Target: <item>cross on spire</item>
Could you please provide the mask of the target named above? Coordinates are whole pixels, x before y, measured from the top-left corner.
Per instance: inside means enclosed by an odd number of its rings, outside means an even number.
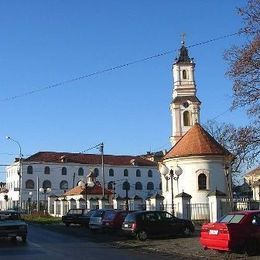
[[[181,35],[182,41],[181,40],[182,45],[185,45],[186,35],[187,34],[183,32]]]

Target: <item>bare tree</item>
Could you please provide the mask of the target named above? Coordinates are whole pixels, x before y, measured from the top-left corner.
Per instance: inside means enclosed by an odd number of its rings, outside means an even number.
[[[234,159],[231,164],[232,170],[233,181],[237,181],[241,177],[241,173],[244,173],[245,168],[250,168],[259,162],[260,148],[260,144],[259,135],[255,126],[251,126],[241,127],[236,128],[234,125],[225,123],[219,123],[215,121],[207,121],[204,127],[220,144],[228,150],[234,155]]]
[[[240,31],[241,35],[246,36],[247,42],[241,46],[233,46],[227,51],[226,51],[224,56],[229,64],[229,69],[226,74],[233,80],[233,100],[232,109],[235,109],[239,107],[244,107],[249,115],[259,124],[260,114],[260,49],[260,0],[248,0],[247,6],[243,8],[238,8],[238,14],[242,17],[244,26]]]

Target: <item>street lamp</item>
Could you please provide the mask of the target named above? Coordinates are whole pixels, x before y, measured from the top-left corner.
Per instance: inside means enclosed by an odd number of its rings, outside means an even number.
[[[130,188],[130,185],[127,179],[126,180],[123,185],[124,185],[123,189],[124,187],[126,194],[125,200],[126,198],[125,206],[125,210],[128,211],[129,209],[129,197],[128,192]]]
[[[83,190],[84,188],[85,194],[85,208],[88,209],[87,196],[88,195],[87,190],[89,186],[90,188],[94,187],[95,184],[93,180],[93,173],[92,170],[86,178],[86,180],[83,180],[79,181],[78,186],[82,187]]]
[[[31,190],[28,195],[29,195],[28,198],[28,214],[31,214],[32,210],[32,201],[33,193]]]
[[[178,188],[178,180],[183,171],[182,171],[181,167],[176,164],[174,168],[173,169],[169,169],[165,164],[161,163],[159,163],[159,169],[160,173],[164,176],[166,180],[170,179],[171,181],[171,208],[173,216],[175,214],[174,209],[174,199],[173,184],[173,180],[176,180],[177,182],[177,190]]]
[[[101,164],[102,180],[102,195],[104,198],[105,194],[105,182],[104,167],[104,144],[103,142],[99,144],[100,148],[101,158]]]
[[[225,164],[224,166],[224,170],[226,178],[228,193],[228,199],[230,204],[231,212],[234,208],[233,198],[232,185],[232,178],[229,164]]]
[[[46,201],[46,197],[47,193],[50,193],[51,192],[51,188],[45,188],[41,187],[40,189],[39,187],[39,193],[40,191],[43,195],[44,193],[44,214],[46,214],[46,203],[47,205]]]
[[[22,209],[22,158],[23,154],[22,156],[22,151],[20,143],[16,140],[10,137],[11,136],[6,136],[6,139],[11,141],[17,144],[19,148],[19,167],[17,172],[19,177],[19,208]]]

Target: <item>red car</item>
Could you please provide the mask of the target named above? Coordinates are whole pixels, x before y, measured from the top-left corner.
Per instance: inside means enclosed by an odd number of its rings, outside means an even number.
[[[110,210],[112,211],[107,211],[104,216],[103,221],[103,230],[117,230],[121,229],[122,224],[126,216],[129,212],[130,211],[120,210]]]
[[[201,230],[200,243],[204,249],[213,249],[221,251],[239,251],[246,252],[249,254],[254,254],[260,247],[260,210],[253,210],[251,211],[246,211],[232,212],[226,215],[216,222],[214,223],[208,223],[203,225]]]

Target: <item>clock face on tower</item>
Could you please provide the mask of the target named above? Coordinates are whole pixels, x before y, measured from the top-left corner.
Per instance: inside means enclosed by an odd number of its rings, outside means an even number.
[[[182,103],[182,105],[184,108],[188,108],[189,107],[189,103],[186,101]]]

